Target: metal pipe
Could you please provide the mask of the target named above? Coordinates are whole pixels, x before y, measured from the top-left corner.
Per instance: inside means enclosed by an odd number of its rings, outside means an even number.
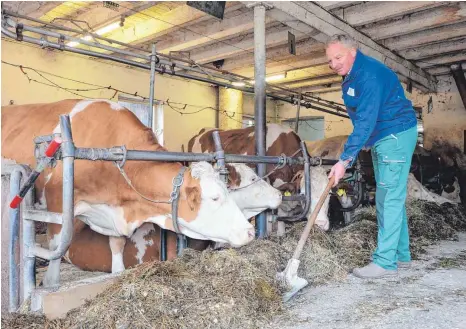
[[[20,232],[20,207],[14,208],[9,207],[9,243],[8,247],[9,257],[9,312],[16,312],[20,304],[20,285],[19,281],[20,265],[20,242],[19,238]],[[19,193],[21,184],[22,172],[18,170],[14,170],[10,176],[10,201]]]
[[[254,76],[255,80],[254,89],[255,113],[255,137],[256,155],[261,156],[265,156],[266,152],[266,85],[265,81],[266,71],[265,63],[266,57],[265,30],[265,14],[266,8],[264,4],[260,3],[254,6]],[[257,216],[256,223],[256,236],[260,239],[266,237],[266,215],[264,211]],[[266,175],[266,164],[260,162],[257,166],[257,173],[260,178]]]
[[[311,163],[309,155],[304,141],[302,141],[301,146],[304,159],[304,164],[305,194],[306,198],[305,205],[302,212],[300,214],[293,216],[286,216],[278,217],[276,221],[296,221],[307,216],[311,205],[311,188],[310,169]]]
[[[217,163],[220,176],[224,183],[227,184],[228,182],[228,171],[225,166],[225,154],[221,144],[221,140],[218,131],[214,131],[212,136],[213,136],[214,143],[215,147]]]
[[[450,66],[453,77],[456,83],[456,85],[462,100],[464,108],[466,109],[466,82],[465,73],[463,72],[462,65],[460,64],[454,64]]]
[[[181,234],[177,234],[177,256],[181,256],[183,250],[187,248],[187,240],[185,235]]]
[[[200,162],[198,161],[214,162],[217,160],[215,154],[209,153],[170,152],[162,152],[134,150],[127,150],[125,157],[122,148],[99,149],[101,148],[76,148],[75,155],[75,159],[113,161],[131,160],[140,161],[151,161],[184,162]],[[263,156],[239,155],[225,154],[225,163],[251,163],[256,164],[260,163],[271,164],[281,164],[285,162],[290,165],[298,165],[303,163],[303,158],[299,157]],[[320,162],[320,158],[313,158],[313,164],[318,165]]]
[[[301,94],[299,94],[299,96],[297,104],[297,108],[295,124],[295,133],[298,133],[299,125],[300,108],[301,102]]]
[[[216,99],[216,103],[215,120],[215,128],[220,128],[220,94],[219,87],[217,86],[215,86]]]
[[[34,254],[38,257],[49,260],[53,260],[61,258],[67,250],[71,242],[73,230],[74,208],[74,160],[75,150],[72,137],[71,127],[69,115],[60,115],[60,123],[62,138],[63,141],[61,146],[63,162],[63,199],[62,206],[63,212],[62,219],[62,223],[60,235],[60,240],[58,246],[55,250],[48,250],[41,247],[35,247],[33,250]]]
[[[156,63],[155,59],[156,55],[156,47],[155,43],[153,44],[152,45],[152,53],[150,57],[151,68],[150,73],[150,94],[149,99],[150,109],[148,118],[150,126],[154,132],[154,128],[158,126],[153,124],[154,101],[154,97],[155,71],[155,67]]]
[[[164,229],[160,227],[160,261],[166,261],[167,259],[167,230]]]
[[[64,50],[75,53],[113,61],[145,69],[150,70],[150,65],[122,58],[77,48],[62,45],[42,39],[33,38],[27,36],[23,36],[23,41],[38,45],[42,47],[48,47],[60,50]],[[197,81],[234,89],[249,93],[255,92],[252,88],[234,86],[232,84],[210,79],[188,74],[177,71],[177,72],[169,70],[167,71],[162,68],[157,68],[155,69],[158,73],[167,74]],[[314,109],[346,118],[350,118],[349,117],[340,113],[314,106],[306,105],[306,107]],[[267,96],[289,103],[293,104],[290,95],[290,99],[270,93],[266,93]],[[16,34],[10,31],[2,26],[2,33],[11,38],[16,39]],[[342,111],[342,109],[338,107],[326,104],[319,103],[319,105]],[[186,66],[182,66],[178,65],[178,67],[191,71],[195,71],[196,70]],[[287,92],[291,94],[296,94],[292,90]],[[225,79],[230,80],[228,77],[221,76]],[[117,50],[116,48],[112,48],[112,51]],[[160,63],[164,63],[162,59]],[[166,62],[171,65],[173,63]]]

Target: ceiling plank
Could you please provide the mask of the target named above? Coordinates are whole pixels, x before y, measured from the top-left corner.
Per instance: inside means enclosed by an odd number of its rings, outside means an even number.
[[[372,39],[377,40],[403,35],[440,26],[449,25],[460,22],[466,21],[466,2],[463,1],[459,2],[453,2],[448,5],[430,10],[420,11],[404,17],[400,19],[382,22],[377,22],[361,29],[360,31],[369,35]]]
[[[459,53],[446,55],[434,57],[429,58],[422,61],[417,61],[416,64],[421,67],[424,68],[432,67],[438,65],[443,65],[456,63],[461,62],[466,62],[466,52],[461,52]]]
[[[391,38],[386,39],[381,41],[380,43],[393,50],[397,50],[397,51],[411,48],[432,43],[440,42],[440,41],[463,37],[466,35],[466,22],[455,24],[454,25],[444,26],[432,29],[416,32],[408,35]]]
[[[398,53],[405,58],[411,60],[416,60],[434,56],[438,56],[439,54],[466,50],[466,38],[462,38],[457,40],[451,41],[441,42],[420,47],[413,48],[405,50],[399,51]]]
[[[2,1],[3,8],[18,14],[23,15],[37,19],[41,17],[47,13],[58,7],[64,3],[64,1]]]
[[[252,53],[254,49],[254,35],[249,33],[247,37],[241,37],[241,39],[230,39],[219,44],[211,45],[200,50],[197,49],[191,52],[191,59],[192,59],[201,64],[208,63],[216,60],[228,58],[242,54],[248,53]],[[266,47],[271,47],[284,44],[288,42],[288,35],[289,27],[278,26],[267,30],[266,43]],[[301,40],[307,36],[297,31],[295,34],[297,41]]]
[[[377,59],[383,62],[389,67],[401,75],[404,81],[409,77],[419,88],[432,91],[436,91],[436,80],[423,70],[389,50],[381,46],[346,23],[336,18],[329,13],[312,2],[277,2],[270,2],[269,4],[320,31],[328,35],[332,35],[345,32],[359,42],[360,48],[364,53]]]
[[[361,1],[317,1],[318,4],[327,10],[331,10],[343,8],[346,8],[354,5],[364,3]]]
[[[202,46],[217,41],[214,39],[223,39],[229,37],[233,37],[245,32],[252,32],[254,27],[254,15],[253,11],[249,11],[249,12],[233,17],[222,20],[204,22],[198,25],[190,27],[189,30],[182,30],[175,32],[169,36],[169,39],[161,41],[157,43],[157,51],[164,53],[168,53],[170,51],[177,51],[189,49]],[[272,21],[270,18],[266,19],[266,25]]]
[[[288,45],[282,46],[271,47],[266,50],[266,54],[268,59],[272,59],[275,61],[294,60],[298,56],[304,55],[311,56],[315,52],[320,52],[324,50],[324,45],[311,38],[310,38],[297,42],[296,43],[296,56],[289,53]],[[254,66],[254,55],[250,53],[245,54],[233,57],[235,58],[226,59],[222,69],[226,70],[232,70],[247,67]]]
[[[441,75],[450,75],[451,73],[451,71],[449,67],[447,66],[442,66],[438,67],[428,68],[425,70],[427,71],[431,74],[436,76]],[[466,63],[463,63],[462,66],[463,71],[466,72]]]
[[[280,84],[280,86],[290,89],[294,89],[298,88],[314,86],[319,85],[323,85],[341,82],[342,78],[339,76],[334,75],[333,77],[321,78],[312,78],[307,80],[289,84]]]
[[[317,66],[321,66],[328,62],[324,52],[318,52],[311,56],[307,55],[296,57],[292,60],[282,61],[276,61],[266,60],[266,74],[269,75],[274,74],[300,69],[306,70],[311,67]],[[254,77],[254,68],[252,65],[251,67],[233,70],[234,73],[249,77]]]
[[[447,2],[435,1],[414,1],[396,2],[396,6],[393,1],[370,1],[344,9],[338,10],[333,10],[332,13],[336,15],[354,27],[372,23],[375,22],[409,14],[423,10],[440,6],[445,5]]]

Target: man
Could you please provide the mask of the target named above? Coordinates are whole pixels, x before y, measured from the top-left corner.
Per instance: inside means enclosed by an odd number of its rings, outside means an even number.
[[[370,264],[353,270],[354,275],[361,278],[378,278],[397,274],[397,266],[408,266],[411,260],[409,245],[409,236],[405,204],[409,171],[412,157],[417,142],[417,122],[412,104],[405,96],[402,86],[395,73],[383,64],[373,58],[365,55],[359,50],[356,42],[346,35],[335,35],[327,44],[326,53],[331,69],[344,78],[342,85],[343,99],[354,128],[346,143],[338,163],[333,166],[328,178],[335,176],[335,186],[344,175],[347,168],[353,165],[361,149],[371,149],[375,176],[377,184],[376,195],[376,203],[378,227],[378,244]]]

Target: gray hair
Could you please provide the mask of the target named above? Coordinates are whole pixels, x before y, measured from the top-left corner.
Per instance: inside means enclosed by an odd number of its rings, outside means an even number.
[[[326,49],[330,44],[339,43],[340,43],[349,48],[353,48],[358,49],[358,43],[352,38],[346,34],[336,34],[331,37],[329,41],[326,42]]]

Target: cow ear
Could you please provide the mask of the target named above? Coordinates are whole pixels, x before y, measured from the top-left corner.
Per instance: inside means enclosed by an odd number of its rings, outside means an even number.
[[[192,211],[196,211],[200,208],[201,200],[201,193],[200,188],[195,186],[196,187],[186,187],[186,189],[187,201],[188,205]]]
[[[226,167],[228,170],[228,185],[230,188],[233,187],[239,187],[241,183],[241,178],[235,167],[234,167],[230,165],[226,165]]]

